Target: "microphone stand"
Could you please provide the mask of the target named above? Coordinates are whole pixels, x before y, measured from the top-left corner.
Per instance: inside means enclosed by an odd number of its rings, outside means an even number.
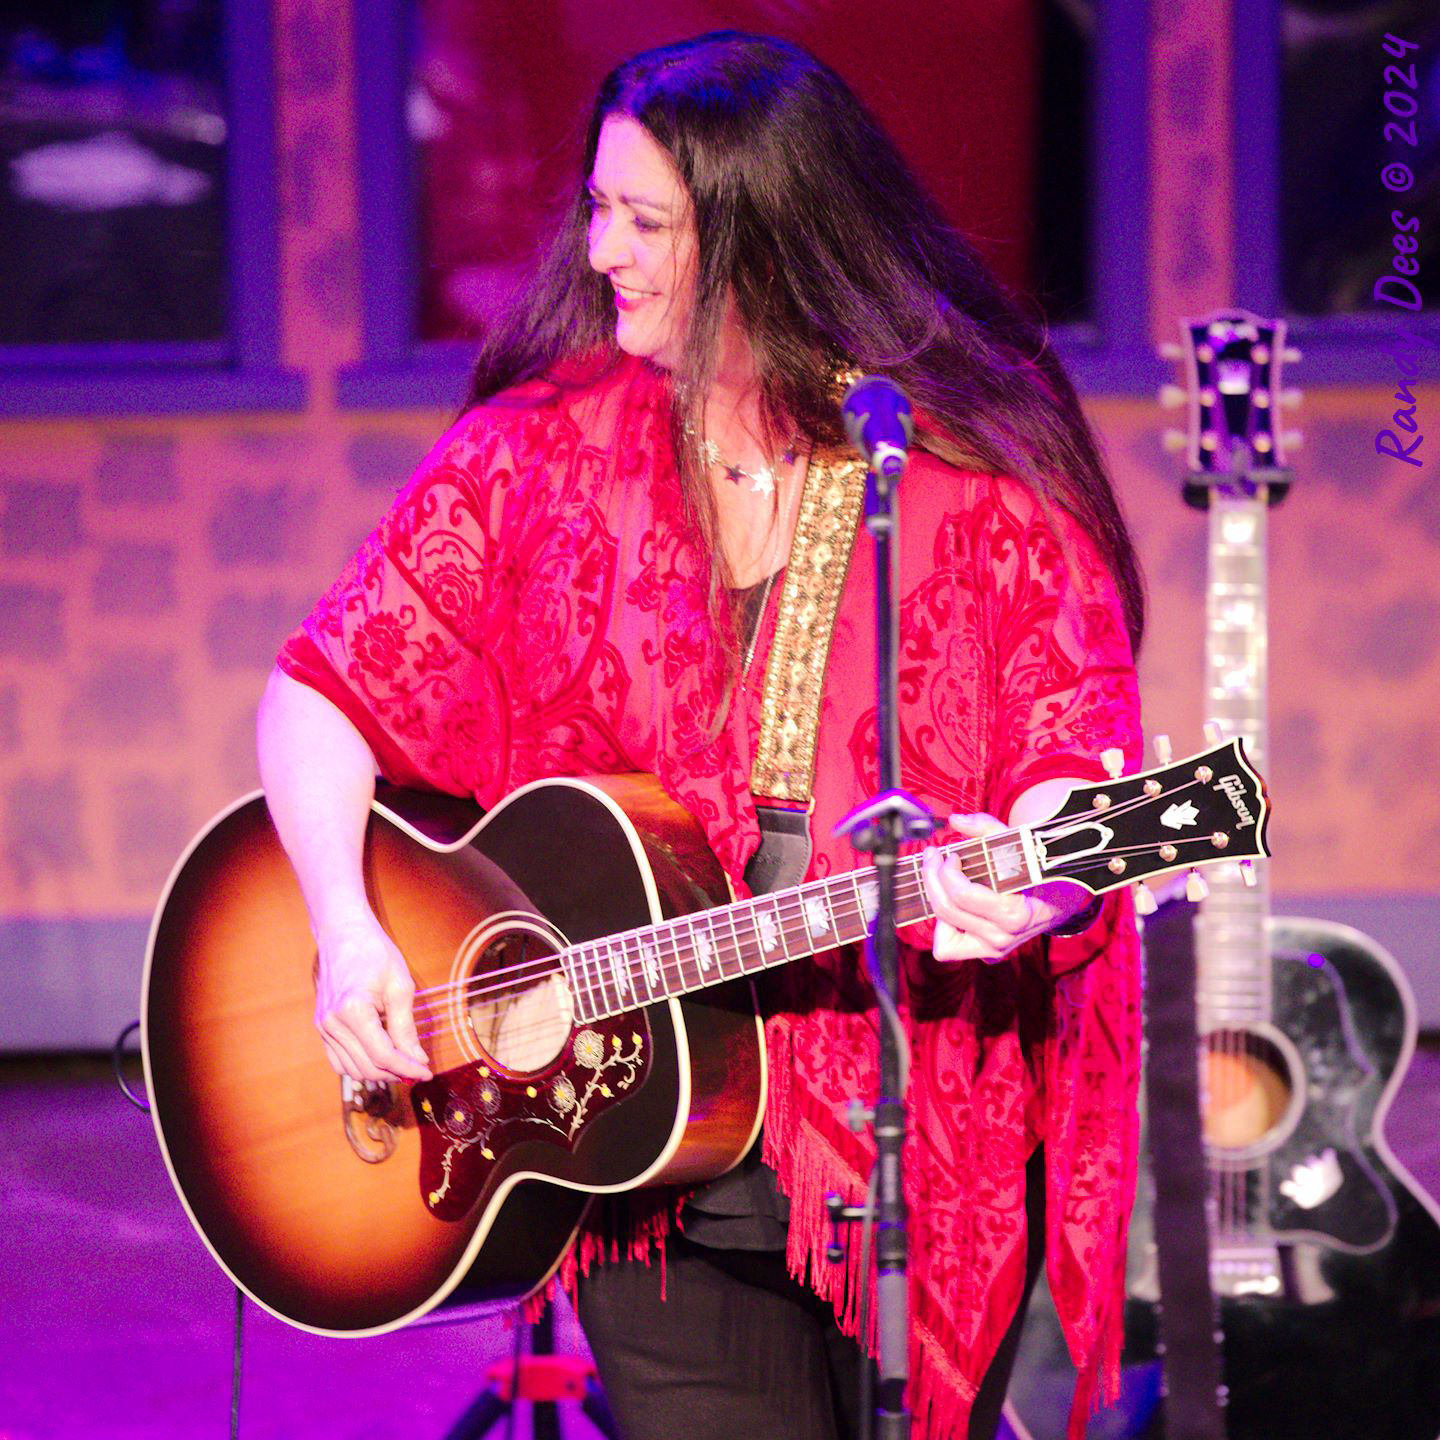
[[[855,848],[874,857],[878,889],[877,913],[867,939],[867,957],[882,1017],[880,1029],[880,1086],[872,1117],[877,1153],[872,1186],[877,1211],[876,1249],[879,1357],[874,1421],[877,1440],[909,1440],[910,1418],[906,1394],[909,1372],[908,1236],[903,1177],[908,1048],[898,1013],[898,944],[895,923],[895,872],[901,844],[930,836],[938,825],[928,808],[899,788],[897,647],[898,628],[892,555],[896,544],[895,483],[904,464],[904,455],[876,456],[867,477],[865,522],[874,542],[876,569],[877,705],[880,793],[839,822],[835,833],[849,835]],[[862,1218],[863,1208],[839,1205],[835,1196],[826,1202],[832,1224]]]

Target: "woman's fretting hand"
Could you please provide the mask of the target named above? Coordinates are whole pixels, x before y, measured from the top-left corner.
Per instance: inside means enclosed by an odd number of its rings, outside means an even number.
[[[977,959],[992,963],[1077,913],[1092,898],[1082,887],[1059,880],[1021,892],[1001,894],[966,877],[957,856],[943,857],[937,848],[929,848],[922,857],[922,876],[927,895],[938,918],[932,954],[941,961]],[[961,835],[976,838],[1007,829],[991,814],[951,815],[949,826]]]
[[[361,1081],[418,1081],[433,1078],[418,1036],[413,1013],[414,984],[402,955],[372,914],[329,926],[320,935],[315,1019],[330,1063],[337,1073]]]

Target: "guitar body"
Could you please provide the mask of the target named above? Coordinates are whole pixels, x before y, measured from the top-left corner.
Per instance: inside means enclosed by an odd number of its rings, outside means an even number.
[[[417,986],[417,1018],[436,1078],[418,1086],[354,1086],[331,1071],[314,1025],[316,953],[298,884],[258,795],[230,807],[198,837],[172,877],[152,928],[142,1001],[143,1051],[156,1131],[173,1181],[201,1238],[238,1285],[265,1309],[302,1328],[333,1335],[380,1334],[430,1313],[484,1308],[533,1294],[562,1260],[593,1195],[716,1175],[738,1162],[757,1134],[765,1103],[763,1035],[746,979],[577,1025],[558,950],[726,902],[729,889],[696,824],[646,776],[545,781],[516,791],[483,817],[473,804],[391,791],[377,799],[365,848],[366,885],[376,913],[408,961]],[[486,980],[498,970],[525,982]]]
[[[1281,1249],[1281,1293],[1228,1294],[1217,1282],[1228,1402],[1224,1425],[1231,1440],[1428,1440],[1440,1437],[1440,1212],[1390,1152],[1383,1133],[1384,1116],[1414,1051],[1415,1021],[1410,989],[1392,956],[1356,931],[1324,922],[1281,918],[1268,922],[1274,989],[1274,1029],[1286,1038],[1300,1073],[1284,1077],[1291,1099],[1285,1125],[1245,1173],[1245,1195],[1252,1205],[1268,1198],[1265,1219]],[[1121,1400],[1090,1422],[1094,1440],[1159,1440],[1166,1434],[1162,1396],[1152,1219],[1143,1182],[1132,1225]],[[1007,1403],[1007,1419],[1021,1440],[1062,1440],[1075,1378],[1043,1276],[1031,1304]],[[1296,1171],[1333,1149],[1335,1160],[1311,1189],[1295,1188]]]
[[[141,1001],[142,1046],[157,1138],[177,1192],[214,1258],[255,1302],[298,1327],[338,1337],[382,1333],[431,1313],[507,1304],[538,1290],[562,1259],[594,1195],[709,1179],[736,1165],[758,1136],[767,1096],[763,1033],[749,976],[866,938],[879,903],[876,871],[862,868],[736,901],[698,826],[648,775],[550,779],[520,788],[483,815],[468,802],[386,788],[373,805],[362,862],[369,901],[414,975],[416,1023],[434,1078],[418,1084],[356,1084],[333,1073],[314,1025],[316,952],[298,883],[258,794],[229,807],[196,838],[170,878],[152,925]],[[1269,805],[1238,739],[1169,766],[1072,789],[1052,819],[940,847],[972,877],[1010,891],[1064,877],[1098,894],[1172,869],[1263,857]],[[919,854],[906,855],[896,866],[897,923],[930,916]]]

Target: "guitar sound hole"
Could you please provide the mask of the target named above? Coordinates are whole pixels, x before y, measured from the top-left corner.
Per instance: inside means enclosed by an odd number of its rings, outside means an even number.
[[[1286,1058],[1278,1046],[1266,1037],[1249,1031],[1229,1029],[1210,1032],[1202,1043],[1202,1091],[1204,1110],[1204,1133],[1207,1144],[1222,1151],[1240,1151],[1256,1146],[1281,1125],[1291,1105],[1292,1089]]]
[[[510,1072],[527,1073],[545,1069],[564,1049],[572,1028],[573,1012],[569,989],[550,937],[527,928],[504,931],[485,942],[469,972],[469,1000],[466,1012],[470,1036],[482,1055]]]

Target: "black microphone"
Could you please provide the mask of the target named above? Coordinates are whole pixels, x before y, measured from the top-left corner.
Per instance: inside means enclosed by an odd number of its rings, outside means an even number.
[[[872,375],[860,378],[849,387],[841,406],[846,432],[851,442],[877,474],[897,479],[903,472],[908,461],[908,449],[913,433],[913,410],[901,388],[885,377]]]

